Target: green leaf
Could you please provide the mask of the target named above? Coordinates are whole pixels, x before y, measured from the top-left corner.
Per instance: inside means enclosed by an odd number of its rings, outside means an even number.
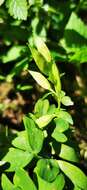
[[[23,119],[25,128],[27,132],[29,144],[30,146],[32,151],[37,154],[38,153],[41,151],[43,144],[44,138],[43,131],[36,127],[36,126],[33,120],[25,116]]]
[[[7,75],[6,79],[9,83],[16,74],[17,77],[20,73],[28,68],[28,61],[29,60],[25,59],[21,61],[16,64],[15,65],[9,74]]]
[[[18,86],[17,84],[17,90],[25,91],[28,90],[32,89],[32,86],[30,85],[25,85],[23,86],[19,84]]]
[[[68,96],[64,96],[61,100],[62,104],[66,106],[74,105],[73,104],[73,103],[70,97]]]
[[[7,62],[13,61],[20,57],[22,50],[26,47],[24,46],[17,45],[12,47],[8,50],[7,54],[2,57],[3,64],[4,63],[9,63]],[[14,52],[15,52],[15,53],[14,54]]]
[[[54,84],[55,89],[57,93],[61,91],[61,83],[59,71],[55,63],[53,63],[52,66],[52,71],[50,72],[53,72],[49,74],[53,76],[50,76],[50,77]]]
[[[4,0],[0,0],[0,6],[6,1]]]
[[[56,179],[52,182],[50,183],[44,180],[37,174],[38,184],[38,190],[46,190],[44,189],[51,190],[63,190],[65,183],[65,182],[64,178],[62,174],[58,175],[57,175]]]
[[[69,20],[65,28],[64,37],[65,38],[61,40],[61,45],[64,47],[68,54],[68,57],[69,61],[74,63],[74,62],[78,64],[78,65],[82,63],[87,62],[87,27],[81,19],[73,12],[71,15]]]
[[[77,63],[78,67],[81,63],[83,63],[87,62],[87,46],[84,46],[82,47],[76,51],[75,52],[73,55],[69,55],[69,60],[70,62],[74,62]]]
[[[35,114],[39,115],[37,116],[39,117],[43,115],[46,115],[49,108],[49,102],[46,98],[45,100],[39,99],[36,103],[34,109]]]
[[[75,12],[72,12],[72,13],[69,20],[68,24],[67,24],[65,29],[67,29],[74,30],[82,36],[86,38],[87,40],[87,27],[81,19],[77,16]]]
[[[74,185],[84,190],[86,190],[87,186],[87,178],[83,172],[77,167],[67,162],[59,160],[58,163],[60,168],[65,174],[72,182]]]
[[[17,137],[12,141],[12,145],[19,149],[24,150],[29,150],[30,146],[29,148],[29,145],[27,137],[27,132],[25,131],[20,132],[18,133],[18,137]]]
[[[5,77],[1,75],[0,76],[0,80],[5,80]]]
[[[46,37],[47,33],[45,23],[44,25],[44,21],[43,23],[39,16],[38,14],[37,16],[33,17],[31,21],[31,25],[32,29],[33,37],[35,37],[39,35],[40,38],[41,36],[41,40],[42,38],[45,42],[46,41]],[[34,44],[34,38],[32,38],[32,34],[30,38],[29,36],[29,42],[31,45],[32,47]],[[37,7],[37,4],[36,7],[38,8],[40,7]]]
[[[63,121],[64,120],[71,124],[72,125],[73,125],[73,121],[71,116],[68,112],[60,110],[61,111],[58,111],[57,117],[62,119],[63,117]],[[56,111],[56,113],[57,113],[57,112]]]
[[[35,71],[30,71],[29,69],[29,72],[38,84],[45,89],[50,90],[51,90],[51,88],[50,84],[46,78],[40,73]]]
[[[35,120],[36,124],[41,128],[45,127],[46,126],[51,122],[55,115],[54,114],[52,115],[46,115],[42,116],[39,118]]]
[[[59,172],[59,167],[57,161],[52,159],[40,159],[37,164],[36,169],[35,169],[40,177],[46,181],[49,182],[53,182],[57,176]]]
[[[28,0],[29,2],[29,4],[30,6],[35,4],[38,5],[38,4],[41,5],[43,4],[43,0]]]
[[[1,181],[1,183],[3,190],[20,190],[20,188],[19,187],[15,187],[8,178],[5,174],[2,174]]]
[[[73,190],[83,190],[77,186],[75,186]]]
[[[29,46],[30,49],[33,57],[35,61],[36,64],[40,70],[42,72],[46,75],[49,75],[49,72],[50,66],[46,61],[44,58],[43,56],[42,58],[42,56],[36,49]]]
[[[1,183],[3,190],[14,190],[14,185],[13,185],[5,174],[2,174],[2,176],[1,180],[2,178]]]
[[[63,144],[61,144],[61,149],[59,155],[59,157],[63,158],[63,159],[75,162],[78,162],[78,158],[76,153],[74,149],[71,147],[67,145]]]
[[[27,4],[27,0],[21,0],[23,1],[17,0],[7,0],[6,4],[9,12],[11,16],[12,16],[16,19],[26,20],[27,19],[28,9]]]
[[[60,93],[59,96],[60,94],[60,99],[62,99],[66,94],[62,89]]]
[[[57,141],[63,143],[67,141],[67,136],[66,138],[65,134],[59,132],[58,129],[59,128],[55,128],[52,134],[52,137]]]
[[[4,157],[2,160],[2,161],[6,161],[6,162],[10,163],[10,165],[8,169],[5,170],[7,171],[14,171],[19,168],[22,167],[24,167],[32,160],[33,156],[32,154],[26,151],[23,151],[19,149],[14,148],[10,148],[8,152]]]
[[[4,165],[6,162],[4,161],[0,161],[0,166]]]
[[[56,110],[56,108],[55,104],[54,104],[50,105],[50,106],[47,113],[48,113],[48,115],[54,114]]]
[[[39,37],[35,37],[35,44],[40,54],[45,58],[47,62],[51,62],[51,55],[49,50],[43,40]]]
[[[61,118],[58,118],[54,119],[54,120],[56,124],[57,131],[59,131],[61,133],[67,130],[68,130],[69,126],[69,123],[63,119]]]
[[[16,172],[14,178],[14,184],[24,190],[36,190],[36,188],[33,182],[29,176],[25,171],[24,169],[20,169],[16,170]]]

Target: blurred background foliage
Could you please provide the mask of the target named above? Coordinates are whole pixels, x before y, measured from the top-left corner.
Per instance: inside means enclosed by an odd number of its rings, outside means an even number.
[[[87,0],[62,0],[58,1],[54,0],[15,0],[15,4],[13,0],[0,0],[0,117],[1,129],[4,128],[7,132],[7,128],[14,128],[18,130],[22,129],[21,121],[22,121],[23,114],[33,110],[34,103],[43,92],[44,95],[44,90],[35,84],[34,84],[32,79],[29,75],[27,71],[28,68],[34,68],[35,66],[32,59],[30,51],[27,44],[33,45],[34,39],[36,36],[40,36],[47,44],[55,61],[57,63],[61,73],[61,77],[63,89],[70,95],[75,103],[69,110],[73,116],[75,122],[75,126],[73,128],[73,132],[74,136],[79,144],[81,154],[87,162],[87,86],[86,88],[87,82]],[[84,162],[84,163],[87,168],[86,162]]]

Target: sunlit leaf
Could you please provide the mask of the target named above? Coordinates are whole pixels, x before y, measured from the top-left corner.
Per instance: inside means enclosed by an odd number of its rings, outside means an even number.
[[[30,190],[28,189],[35,190],[36,190],[36,188],[33,182],[29,176],[27,172],[26,173],[24,169],[19,169],[17,170],[16,171],[14,178],[14,184],[24,190]]]
[[[28,61],[29,60],[25,59],[21,61],[15,64],[15,65],[9,74],[7,75],[6,80],[6,81],[10,82],[14,76],[18,76],[20,73],[28,68]],[[18,84],[17,87],[18,89]],[[21,86],[21,85],[20,84],[20,86]]]
[[[78,65],[80,65],[82,63],[87,62],[87,27],[85,23],[81,20],[75,12],[72,12],[72,13],[67,24],[65,28],[64,37],[61,41],[62,48],[63,47],[64,47],[68,54],[69,61]]]
[[[50,66],[44,58],[43,56],[42,58],[42,56],[36,49],[29,46],[30,49],[33,57],[35,61],[36,64],[40,70],[42,72],[47,75],[49,75],[50,67]]]
[[[80,48],[76,51],[75,52],[72,56],[70,54],[69,57],[70,62],[75,62],[78,66],[82,63],[83,63],[87,62],[87,46],[84,46]]]
[[[39,118],[35,120],[35,121],[40,128],[42,128],[48,125],[51,121],[55,115],[46,115],[42,116]]]
[[[49,102],[46,98],[45,100],[39,99],[36,103],[34,109],[35,114],[38,114],[38,116],[46,115],[49,108]]]
[[[44,42],[40,37],[36,37],[35,40],[35,44],[37,48],[41,55],[45,58],[47,62],[51,62],[51,55],[49,50]]]
[[[7,0],[6,4],[9,12],[11,16],[12,16],[16,19],[26,20],[27,18],[28,11],[27,6],[27,1],[25,0],[19,1],[21,0]]]
[[[84,190],[86,190],[87,186],[87,178],[83,172],[77,167],[67,162],[59,160],[58,163],[60,167],[60,168],[65,174],[73,183],[75,186],[79,187]]]
[[[5,174],[2,174],[2,179],[1,177],[2,181],[3,182],[1,182],[3,190],[14,190],[14,186]]]
[[[70,106],[74,104],[69,96],[64,96],[61,101],[63,105],[68,106]]]
[[[17,148],[21,149],[22,150],[29,150],[29,145],[27,137],[27,132],[25,131],[21,131],[23,132],[19,132],[17,137],[12,141],[12,145],[16,147]]]
[[[87,40],[87,27],[84,23],[76,14],[77,13],[72,12],[71,16],[70,17],[69,21],[66,26],[66,29],[74,30],[82,36],[84,36]]]
[[[63,144],[61,144],[61,149],[59,155],[59,157],[63,158],[63,159],[75,162],[78,162],[78,157],[74,149],[74,148],[71,147],[67,145]]]
[[[36,4],[37,5],[39,5],[37,4],[42,5],[43,1],[44,0],[28,0],[29,2],[30,7],[31,5],[35,5]]]
[[[54,122],[55,120],[57,130],[61,133],[65,131],[69,128],[69,123],[65,120],[62,118],[55,118]]]
[[[18,45],[18,46],[16,45],[16,46],[11,47],[8,51],[7,54],[2,57],[2,61],[3,61],[3,63],[7,63],[8,62],[16,60],[21,55],[21,52],[25,48],[25,46],[20,46]],[[15,52],[15,53],[14,53]],[[22,61],[23,62],[23,61]],[[23,64],[23,63],[22,63]]]
[[[19,168],[21,167],[22,169],[24,167],[32,160],[33,156],[32,154],[26,151],[24,151],[14,148],[10,148],[8,152],[4,157],[2,160],[3,161],[5,161],[10,164],[8,164],[8,169],[5,170],[7,171],[14,171]]]
[[[63,143],[67,141],[67,136],[66,138],[65,134],[61,133],[56,129],[58,128],[55,128],[52,134],[52,137],[57,141]]]
[[[80,187],[76,186],[75,186],[73,190],[82,190]]]
[[[29,69],[29,72],[38,84],[45,89],[50,90],[51,90],[51,88],[50,84],[46,78],[40,73],[35,71],[30,71]]]
[[[64,178],[62,174],[58,175],[57,175],[56,179],[52,182],[50,183],[44,180],[37,174],[38,184],[38,190],[45,190],[43,189],[52,190],[63,190],[65,183],[65,182]]]
[[[0,0],[0,6],[6,1],[4,0]]]
[[[72,125],[73,125],[73,121],[71,116],[68,112],[64,111],[60,110],[62,111],[58,111],[57,116],[57,117],[62,119],[66,121]]]
[[[50,77],[53,77],[51,79],[53,82],[55,86],[55,89],[57,93],[61,91],[61,84],[59,71],[55,63],[53,63],[52,66],[52,72],[51,70],[52,73]]]

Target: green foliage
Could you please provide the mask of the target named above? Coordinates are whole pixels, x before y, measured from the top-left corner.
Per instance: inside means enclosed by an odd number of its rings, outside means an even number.
[[[1,22],[0,27],[0,33],[2,40],[2,45],[1,49],[3,49],[0,55],[1,62],[7,64],[12,63],[13,67],[10,64],[9,69],[9,73],[4,74],[1,68],[0,75],[0,80],[11,82],[13,80],[15,80],[16,76],[20,76],[21,73],[29,67],[28,63],[31,62],[30,53],[25,45],[28,40],[30,50],[37,65],[42,73],[48,76],[51,81],[56,84],[55,86],[56,92],[61,88],[60,81],[58,81],[59,76],[58,71],[55,64],[52,65],[52,54],[56,61],[60,61],[65,62],[63,61],[71,62],[79,66],[81,64],[87,61],[87,29],[86,25],[82,19],[77,15],[80,10],[86,9],[86,2],[84,1],[79,2],[79,3],[69,0],[67,2],[63,1],[58,1],[53,3],[49,1],[45,3],[43,0],[22,0],[22,2],[19,0],[0,0],[0,18]],[[52,52],[50,52],[41,39],[47,42]],[[53,66],[51,75],[49,77],[50,67]],[[28,88],[23,86],[20,90],[25,90]],[[34,47],[32,46],[34,41]],[[17,86],[18,90],[20,89]],[[26,20],[26,22],[22,21]]]
[[[61,41],[62,46],[63,46],[68,54],[69,58],[70,63],[71,62],[75,62],[79,64],[83,63],[87,61],[87,54],[86,56],[87,48],[87,27],[81,19],[73,12],[71,15],[67,24],[64,31],[64,37]]]
[[[0,80],[9,83],[17,81],[15,85],[15,91],[23,91],[30,90],[36,83],[40,86],[44,93],[35,104],[33,112],[28,114],[23,119],[25,129],[22,131],[17,133],[17,135],[12,141],[8,150],[7,149],[3,155],[0,163],[1,171],[1,186],[3,190],[45,190],[65,190],[70,188],[70,190],[87,190],[87,177],[80,168],[73,164],[79,161],[78,156],[71,142],[71,125],[73,125],[73,120],[71,116],[66,110],[66,106],[73,106],[73,103],[70,97],[62,90],[61,80],[61,76],[56,62],[64,62],[76,64],[80,67],[81,64],[87,62],[87,27],[84,21],[80,17],[79,11],[87,10],[87,5],[86,1],[80,1],[80,2],[69,0],[67,2],[63,0],[59,1],[27,0],[0,0],[0,32],[1,42],[0,63],[4,66],[0,68]],[[28,84],[23,83],[26,76],[29,79]],[[0,104],[0,110],[5,110],[3,104]],[[23,72],[25,72],[24,79],[22,76]],[[9,67],[8,72],[6,69]],[[46,42],[49,46],[47,47]]]
[[[67,24],[65,29],[68,30],[74,30],[76,32],[80,35],[87,39],[87,27],[79,17],[78,19],[78,16],[73,12],[71,15],[69,20]]]
[[[72,56],[69,56],[70,62],[76,62],[78,66],[78,62],[79,64],[84,63],[87,61],[87,47],[83,46],[85,47],[82,47],[75,52]]]
[[[48,190],[62,190],[68,186],[65,176],[67,176],[72,183],[73,183],[74,189],[81,189],[86,190],[87,184],[87,178],[83,171],[73,164],[69,162],[78,162],[78,156],[73,147],[70,146],[70,139],[68,136],[68,132],[71,137],[70,125],[74,124],[71,115],[66,111],[62,109],[61,104],[68,106],[73,104],[72,100],[67,96],[64,91],[62,91],[60,87],[56,89],[57,82],[61,82],[59,78],[59,71],[57,72],[57,66],[56,68],[56,72],[58,75],[57,81],[52,84],[49,77],[53,72],[52,68],[55,63],[54,61],[51,61],[51,65],[49,74],[47,78],[39,72],[29,70],[29,73],[35,80],[40,86],[49,91],[52,96],[57,102],[57,106],[51,105],[48,99],[45,99],[45,96],[40,99],[36,102],[33,115],[31,112],[28,116],[24,116],[23,120],[25,128],[25,131],[19,132],[17,137],[11,142],[14,148],[10,148],[7,154],[3,158],[2,160],[4,164],[9,163],[10,165],[4,171],[9,172],[14,171],[15,173],[13,179],[14,184],[12,184],[6,176],[2,173],[2,187],[4,190],[7,188],[6,183],[8,184],[8,190],[13,189],[21,189],[25,190],[29,189],[34,190],[44,190],[45,188]],[[23,169],[26,165],[28,171],[31,167],[32,173],[32,180],[29,174]],[[41,44],[44,44],[44,52],[47,48],[41,39]],[[52,81],[55,81],[55,77],[53,74]]]

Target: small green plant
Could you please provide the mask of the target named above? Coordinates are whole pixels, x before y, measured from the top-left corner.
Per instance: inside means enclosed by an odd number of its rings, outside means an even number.
[[[61,80],[59,71],[52,57],[50,52],[44,42],[37,36],[34,41],[34,47],[29,45],[30,50],[37,66],[40,71],[35,71],[29,70],[29,74],[33,77],[38,84],[47,91],[44,96],[37,101],[34,108],[34,112],[29,114],[23,118],[25,129],[24,131],[18,133],[18,135],[12,142],[13,147],[10,148],[8,152],[3,158],[1,162],[2,165],[8,163],[11,165],[5,170],[8,175],[8,172],[15,172],[13,179],[13,184],[9,179],[6,174],[2,174],[1,186],[2,185],[2,190],[42,190],[87,190],[87,178],[81,169],[75,165],[79,161],[78,154],[76,153],[71,140],[71,132],[70,125],[73,125],[73,121],[71,116],[65,108],[65,106],[74,105],[71,99],[62,89],[61,84]],[[47,96],[51,96],[56,102],[55,104],[51,104]],[[24,170],[25,166],[27,171]]]

